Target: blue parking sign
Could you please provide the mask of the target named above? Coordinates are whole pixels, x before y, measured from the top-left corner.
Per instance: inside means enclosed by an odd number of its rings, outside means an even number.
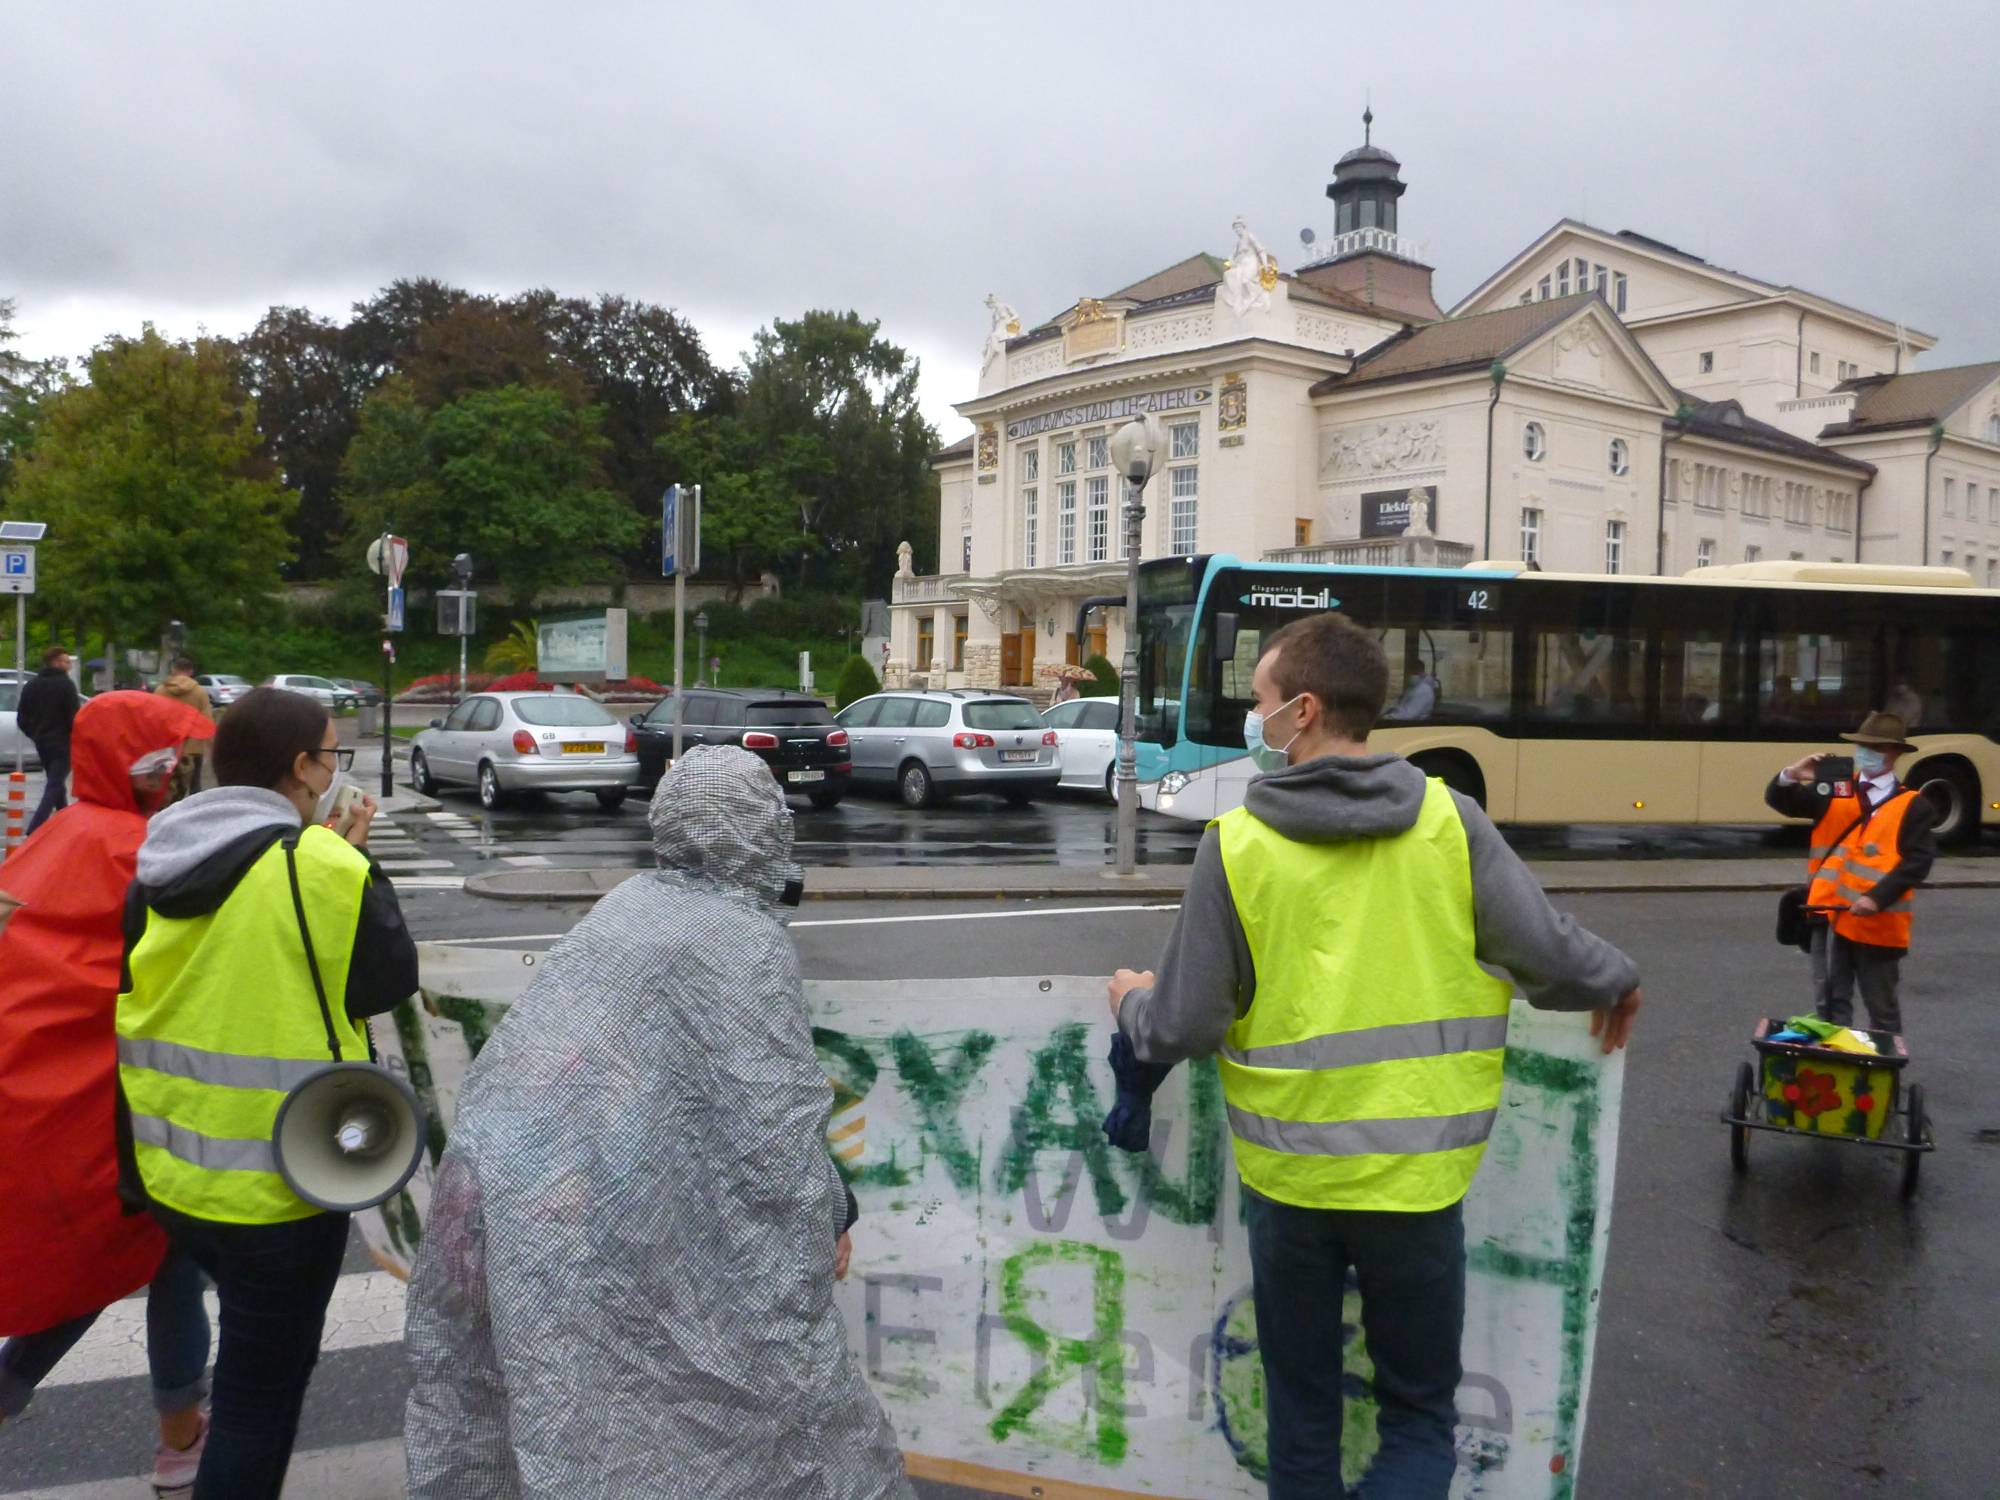
[[[677,543],[679,532],[679,509],[681,486],[674,484],[666,488],[662,501],[661,546],[662,578],[671,578],[675,576],[678,564]]]

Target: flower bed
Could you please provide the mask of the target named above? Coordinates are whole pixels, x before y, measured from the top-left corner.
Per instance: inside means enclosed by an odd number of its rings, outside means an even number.
[[[458,695],[457,673],[439,673],[417,679],[395,698],[399,704],[425,705],[455,703]],[[542,681],[536,673],[524,671],[498,676],[485,673],[469,673],[466,682],[467,692],[555,691],[564,685]],[[601,701],[654,701],[669,691],[653,680],[643,677],[632,677],[624,680],[587,686],[588,695]]]

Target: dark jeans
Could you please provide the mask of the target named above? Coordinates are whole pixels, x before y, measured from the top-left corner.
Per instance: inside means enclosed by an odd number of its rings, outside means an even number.
[[[200,1270],[189,1257],[169,1250],[147,1291],[147,1351],[155,1408],[163,1415],[182,1412],[198,1404],[206,1392],[204,1378],[210,1349],[210,1330],[202,1298],[204,1283]],[[0,1349],[0,1415],[11,1416],[26,1408],[35,1389],[93,1325],[101,1313],[90,1313],[37,1333],[9,1339]]]
[[[191,1256],[217,1285],[220,1312],[209,1437],[193,1491],[193,1500],[275,1500],[282,1489],[308,1384],[317,1358],[327,1308],[339,1274],[348,1232],[347,1215],[324,1213],[293,1222],[268,1225],[241,1225],[191,1218],[155,1204],[153,1211],[176,1247]]]
[[[1454,1435],[1464,1309],[1465,1255],[1461,1205],[1429,1213],[1304,1209],[1272,1201],[1245,1187],[1258,1339],[1265,1378],[1271,1500],[1338,1500],[1345,1495],[1341,1465],[1343,1403],[1342,1306],[1349,1267],[1358,1277],[1367,1352],[1373,1364],[1379,1450],[1356,1492],[1367,1500],[1444,1500],[1456,1467]]]
[[[1852,1023],[1854,994],[1857,984],[1868,1011],[1871,1029],[1900,1034],[1903,1029],[1897,992],[1902,951],[1856,943],[1832,933],[1824,921],[1813,926],[1811,956],[1815,1011],[1821,1019],[1846,1027]]]
[[[47,779],[42,800],[27,827],[27,833],[31,835],[50,817],[68,805],[67,784],[70,768],[70,747],[66,741],[59,745],[36,742],[37,756],[41,761]]]

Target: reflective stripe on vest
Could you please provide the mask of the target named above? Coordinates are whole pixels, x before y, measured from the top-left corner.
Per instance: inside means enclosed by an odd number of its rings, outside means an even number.
[[[369,869],[365,856],[323,827],[306,828],[296,850],[297,875],[329,1012],[323,1015],[300,935],[284,841],[277,841],[251,866],[218,909],[201,917],[170,918],[148,909],[144,931],[129,957],[131,988],[119,997],[117,1016],[119,1083],[130,1113],[135,1157],[147,1193],[158,1203],[195,1217],[234,1223],[277,1223],[321,1212],[297,1197],[276,1170],[269,1137],[288,1090],[332,1060],[328,1027],[344,1059],[368,1058],[366,1034],[345,1013],[346,982]]]
[[[1430,780],[1414,827],[1399,835],[1317,844],[1289,840],[1242,807],[1216,821],[1223,864],[1252,957],[1257,985],[1252,1007],[1231,1028],[1219,1060],[1239,1173],[1250,1187],[1270,1198],[1306,1207],[1425,1211],[1456,1203],[1470,1184],[1499,1105],[1510,986],[1476,964],[1469,853],[1458,811],[1443,783]]]
[[[1889,799],[1877,805],[1863,822],[1863,808],[1857,794],[1830,799],[1811,835],[1812,859],[1818,862],[1809,880],[1808,903],[1814,906],[1845,907],[1862,896],[1872,896],[1873,888],[1893,871],[1899,861],[1901,824],[1917,794],[1900,785]],[[1877,914],[1863,915],[1841,910],[1833,920],[1833,932],[1852,941],[1879,946],[1906,949],[1910,944],[1912,892],[1906,891]]]

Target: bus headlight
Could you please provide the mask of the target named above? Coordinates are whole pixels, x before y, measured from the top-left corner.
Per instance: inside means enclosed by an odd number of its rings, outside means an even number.
[[[1159,782],[1159,793],[1169,796],[1175,795],[1184,790],[1191,782],[1191,777],[1187,772],[1176,771],[1167,773]]]

